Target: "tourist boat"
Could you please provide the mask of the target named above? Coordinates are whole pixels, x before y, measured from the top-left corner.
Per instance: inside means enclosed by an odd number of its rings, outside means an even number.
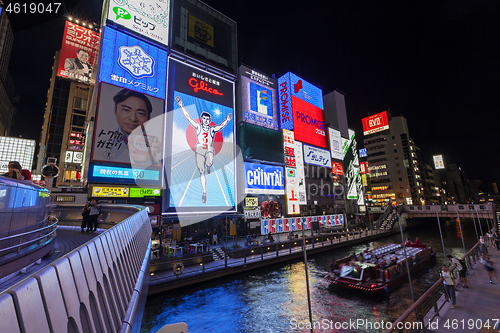
[[[435,259],[432,249],[425,246],[412,244],[406,246],[406,251],[407,257],[405,258],[404,250],[402,244],[388,244],[383,246],[357,255],[356,258],[361,259],[360,255],[364,260],[359,260],[355,259],[351,256],[337,260],[331,272],[326,278],[331,284],[340,287],[353,290],[360,290],[376,294],[385,294],[403,282],[408,280],[406,260],[407,261],[412,275],[421,273],[435,261]]]

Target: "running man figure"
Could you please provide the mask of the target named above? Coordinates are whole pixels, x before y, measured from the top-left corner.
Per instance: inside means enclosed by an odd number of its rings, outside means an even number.
[[[211,115],[207,112],[202,112],[200,116],[201,124],[192,119],[184,106],[181,98],[178,95],[175,99],[186,119],[196,131],[197,142],[195,148],[195,154],[197,167],[200,175],[200,179],[203,193],[201,199],[204,205],[207,201],[206,178],[205,173],[210,174],[213,163],[215,148],[214,150],[213,143],[215,134],[223,129],[229,122],[232,118],[232,113],[228,114],[225,120],[218,125],[212,126],[211,123]]]

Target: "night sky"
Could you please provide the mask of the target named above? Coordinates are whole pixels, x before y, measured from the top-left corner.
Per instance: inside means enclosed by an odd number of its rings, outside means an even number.
[[[349,125],[357,132],[358,146],[362,145],[361,117],[387,110],[394,116],[404,115],[408,122],[410,136],[421,150],[420,155],[424,162],[432,164],[432,154],[443,154],[445,164],[455,163],[465,171],[469,179],[488,181],[500,181],[498,138],[500,93],[500,1],[490,1],[294,1],[275,0],[266,2],[223,0],[206,0],[207,4],[237,22],[238,36],[239,62],[276,77],[290,71],[322,89],[324,94],[336,89],[345,94]],[[21,135],[26,138],[39,139],[54,53],[61,47],[64,22],[64,18],[57,18],[34,28],[16,32],[10,66],[10,70],[20,98],[13,136]],[[98,22],[101,10],[99,0],[86,0],[79,2],[73,10]]]

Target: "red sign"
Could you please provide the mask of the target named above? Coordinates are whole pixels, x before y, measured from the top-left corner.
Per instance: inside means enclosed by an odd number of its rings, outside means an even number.
[[[58,68],[57,75],[62,77],[71,79],[86,83],[90,83],[94,62],[94,58],[96,54],[99,43],[100,35],[99,33],[68,21],[66,21]]]
[[[192,90],[196,93],[200,90],[216,95],[224,95],[216,89],[210,87],[209,88],[207,83],[203,81],[198,82],[198,80],[194,78],[190,78],[192,79],[189,79],[189,85],[194,89]]]
[[[389,129],[388,119],[387,115],[387,111],[385,111],[362,119],[363,129],[363,133],[365,136],[374,133],[388,129]]]
[[[362,162],[360,164],[360,170],[361,174],[365,174],[366,173],[366,169],[365,164],[366,163]]]
[[[293,119],[295,140],[316,146],[326,148],[326,139],[323,112],[321,109],[294,96],[292,96]]]
[[[342,163],[333,161],[332,164],[332,174],[335,175],[343,175],[343,167]]]

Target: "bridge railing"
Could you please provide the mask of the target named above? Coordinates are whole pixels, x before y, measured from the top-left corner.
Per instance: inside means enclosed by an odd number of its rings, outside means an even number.
[[[432,318],[426,323],[432,322],[435,317],[439,316],[439,312],[445,304],[445,301],[439,306],[438,301],[444,293],[443,279],[441,278],[430,288],[407,310],[392,324],[392,328],[385,331],[385,333],[393,333],[391,332],[406,333],[425,332],[426,325],[424,321],[425,316],[431,311],[434,311]],[[462,258],[466,263],[467,267],[470,268],[477,262],[480,256],[479,242]],[[458,270],[455,264],[450,271],[456,281],[458,277]]]
[[[149,267],[151,227],[146,209],[138,206],[122,205],[124,210],[134,210],[133,214],[88,242],[10,288],[0,294],[0,320],[3,332],[129,332],[140,329],[140,304],[145,301],[149,279]]]

